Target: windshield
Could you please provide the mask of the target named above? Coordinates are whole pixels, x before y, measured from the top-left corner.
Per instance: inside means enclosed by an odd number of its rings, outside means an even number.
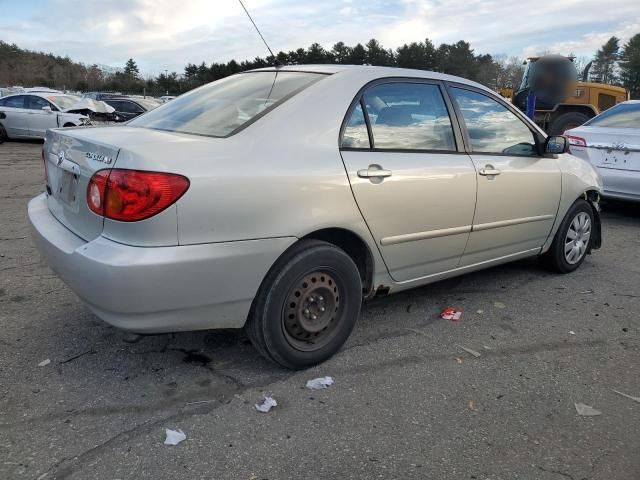
[[[159,102],[151,99],[145,99],[135,98],[134,100],[145,108],[146,111],[152,110],[156,108],[162,104],[162,103]]]
[[[628,104],[619,104],[609,109],[588,121],[583,125],[587,126],[611,127],[626,128],[637,128],[640,123],[640,103],[630,103]]]
[[[206,85],[179,97],[150,112],[131,121],[128,125],[184,133],[221,137],[230,135],[247,123],[266,113],[290,97],[322,78],[324,74],[286,71],[264,71],[239,74]]]
[[[70,108],[80,101],[79,97],[68,95],[53,95],[51,96],[47,96],[46,98],[57,106],[62,110]]]

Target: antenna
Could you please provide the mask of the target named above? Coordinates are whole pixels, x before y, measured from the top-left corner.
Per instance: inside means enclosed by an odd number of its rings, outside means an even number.
[[[271,49],[252,18],[247,9],[243,3],[242,0],[238,0],[240,4],[256,30],[263,42],[270,54],[274,59],[274,64],[276,67],[280,65],[276,57],[273,53]]]

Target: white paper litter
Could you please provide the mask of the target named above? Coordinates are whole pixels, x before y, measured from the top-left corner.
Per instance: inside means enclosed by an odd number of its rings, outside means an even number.
[[[44,360],[39,363],[38,364],[39,367],[43,367],[51,363],[50,359],[45,359],[47,360]]]
[[[578,414],[578,415],[585,416],[598,416],[602,414],[602,412],[588,405],[587,405],[580,403],[574,403],[575,407]]]
[[[264,399],[255,405],[256,410],[263,413],[268,413],[271,409],[272,408],[277,406],[277,403],[275,399],[271,397],[264,397]]]
[[[457,345],[458,347],[471,355],[477,358],[481,356],[482,355],[478,352],[472,349],[465,347],[461,345]]]
[[[171,445],[173,446],[177,445],[186,439],[186,435],[180,430],[175,431],[170,429],[166,429],[166,438],[164,442],[165,445]]]
[[[576,333],[573,331],[569,331],[570,336],[571,335],[575,335]]]
[[[640,403],[640,397],[636,397],[619,391],[617,390],[613,390],[613,392],[615,392],[617,394],[632,400],[638,403]]]
[[[306,386],[308,389],[315,390],[323,389],[327,388],[333,384],[334,382],[333,378],[329,376],[324,376],[326,377],[321,377],[309,380],[306,382]]]
[[[494,303],[494,307],[501,309],[503,309],[507,306],[502,302],[497,301],[495,302]]]

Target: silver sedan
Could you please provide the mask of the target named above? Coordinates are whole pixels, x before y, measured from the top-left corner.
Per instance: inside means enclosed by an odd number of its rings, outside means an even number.
[[[79,126],[91,124],[88,115],[69,112],[68,109],[74,107],[78,103],[79,98],[69,95],[52,92],[34,92],[11,95],[0,98],[0,142],[9,139],[44,138],[47,129],[59,127]]]
[[[602,188],[601,178],[590,163],[567,153],[566,138],[547,136],[517,110],[487,88],[461,78],[430,72],[366,66],[293,66],[249,71],[203,86],[133,120],[123,127],[49,130],[43,152],[47,191],[29,202],[28,213],[37,246],[52,268],[100,318],[121,328],[141,333],[244,327],[253,344],[266,357],[288,368],[302,368],[321,362],[337,352],[355,325],[363,299],[384,295],[526,257],[539,256],[554,270],[567,273],[577,269],[591,250],[601,247],[598,198]]]
[[[630,100],[616,105],[590,120],[581,126],[564,133],[569,140],[572,153],[591,162],[603,177],[605,197],[623,200],[640,201],[640,100]]]

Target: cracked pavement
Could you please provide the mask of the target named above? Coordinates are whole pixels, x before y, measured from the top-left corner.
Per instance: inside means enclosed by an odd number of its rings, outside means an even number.
[[[43,189],[40,143],[10,142],[0,146],[0,479],[122,479],[157,478],[230,479],[342,478],[525,479],[640,479],[640,403],[613,393],[612,389],[640,397],[640,205],[604,205],[604,248],[590,256],[578,271],[565,277],[544,271],[535,260],[523,261],[371,301],[364,306],[362,317],[346,346],[329,362],[304,372],[287,372],[260,358],[240,331],[227,330],[148,336],[137,340],[95,318],[40,260],[31,243],[26,218],[26,202]],[[305,390],[307,379],[330,374],[336,383],[324,391]],[[176,447],[163,446],[165,428],[182,429],[188,438]],[[272,395],[279,403],[269,414],[257,413],[253,406],[265,395]],[[460,322],[442,321],[437,314],[448,305],[464,309]],[[595,417],[578,417],[573,403],[587,403],[603,413]],[[463,350],[462,345],[482,354],[478,359]]]

